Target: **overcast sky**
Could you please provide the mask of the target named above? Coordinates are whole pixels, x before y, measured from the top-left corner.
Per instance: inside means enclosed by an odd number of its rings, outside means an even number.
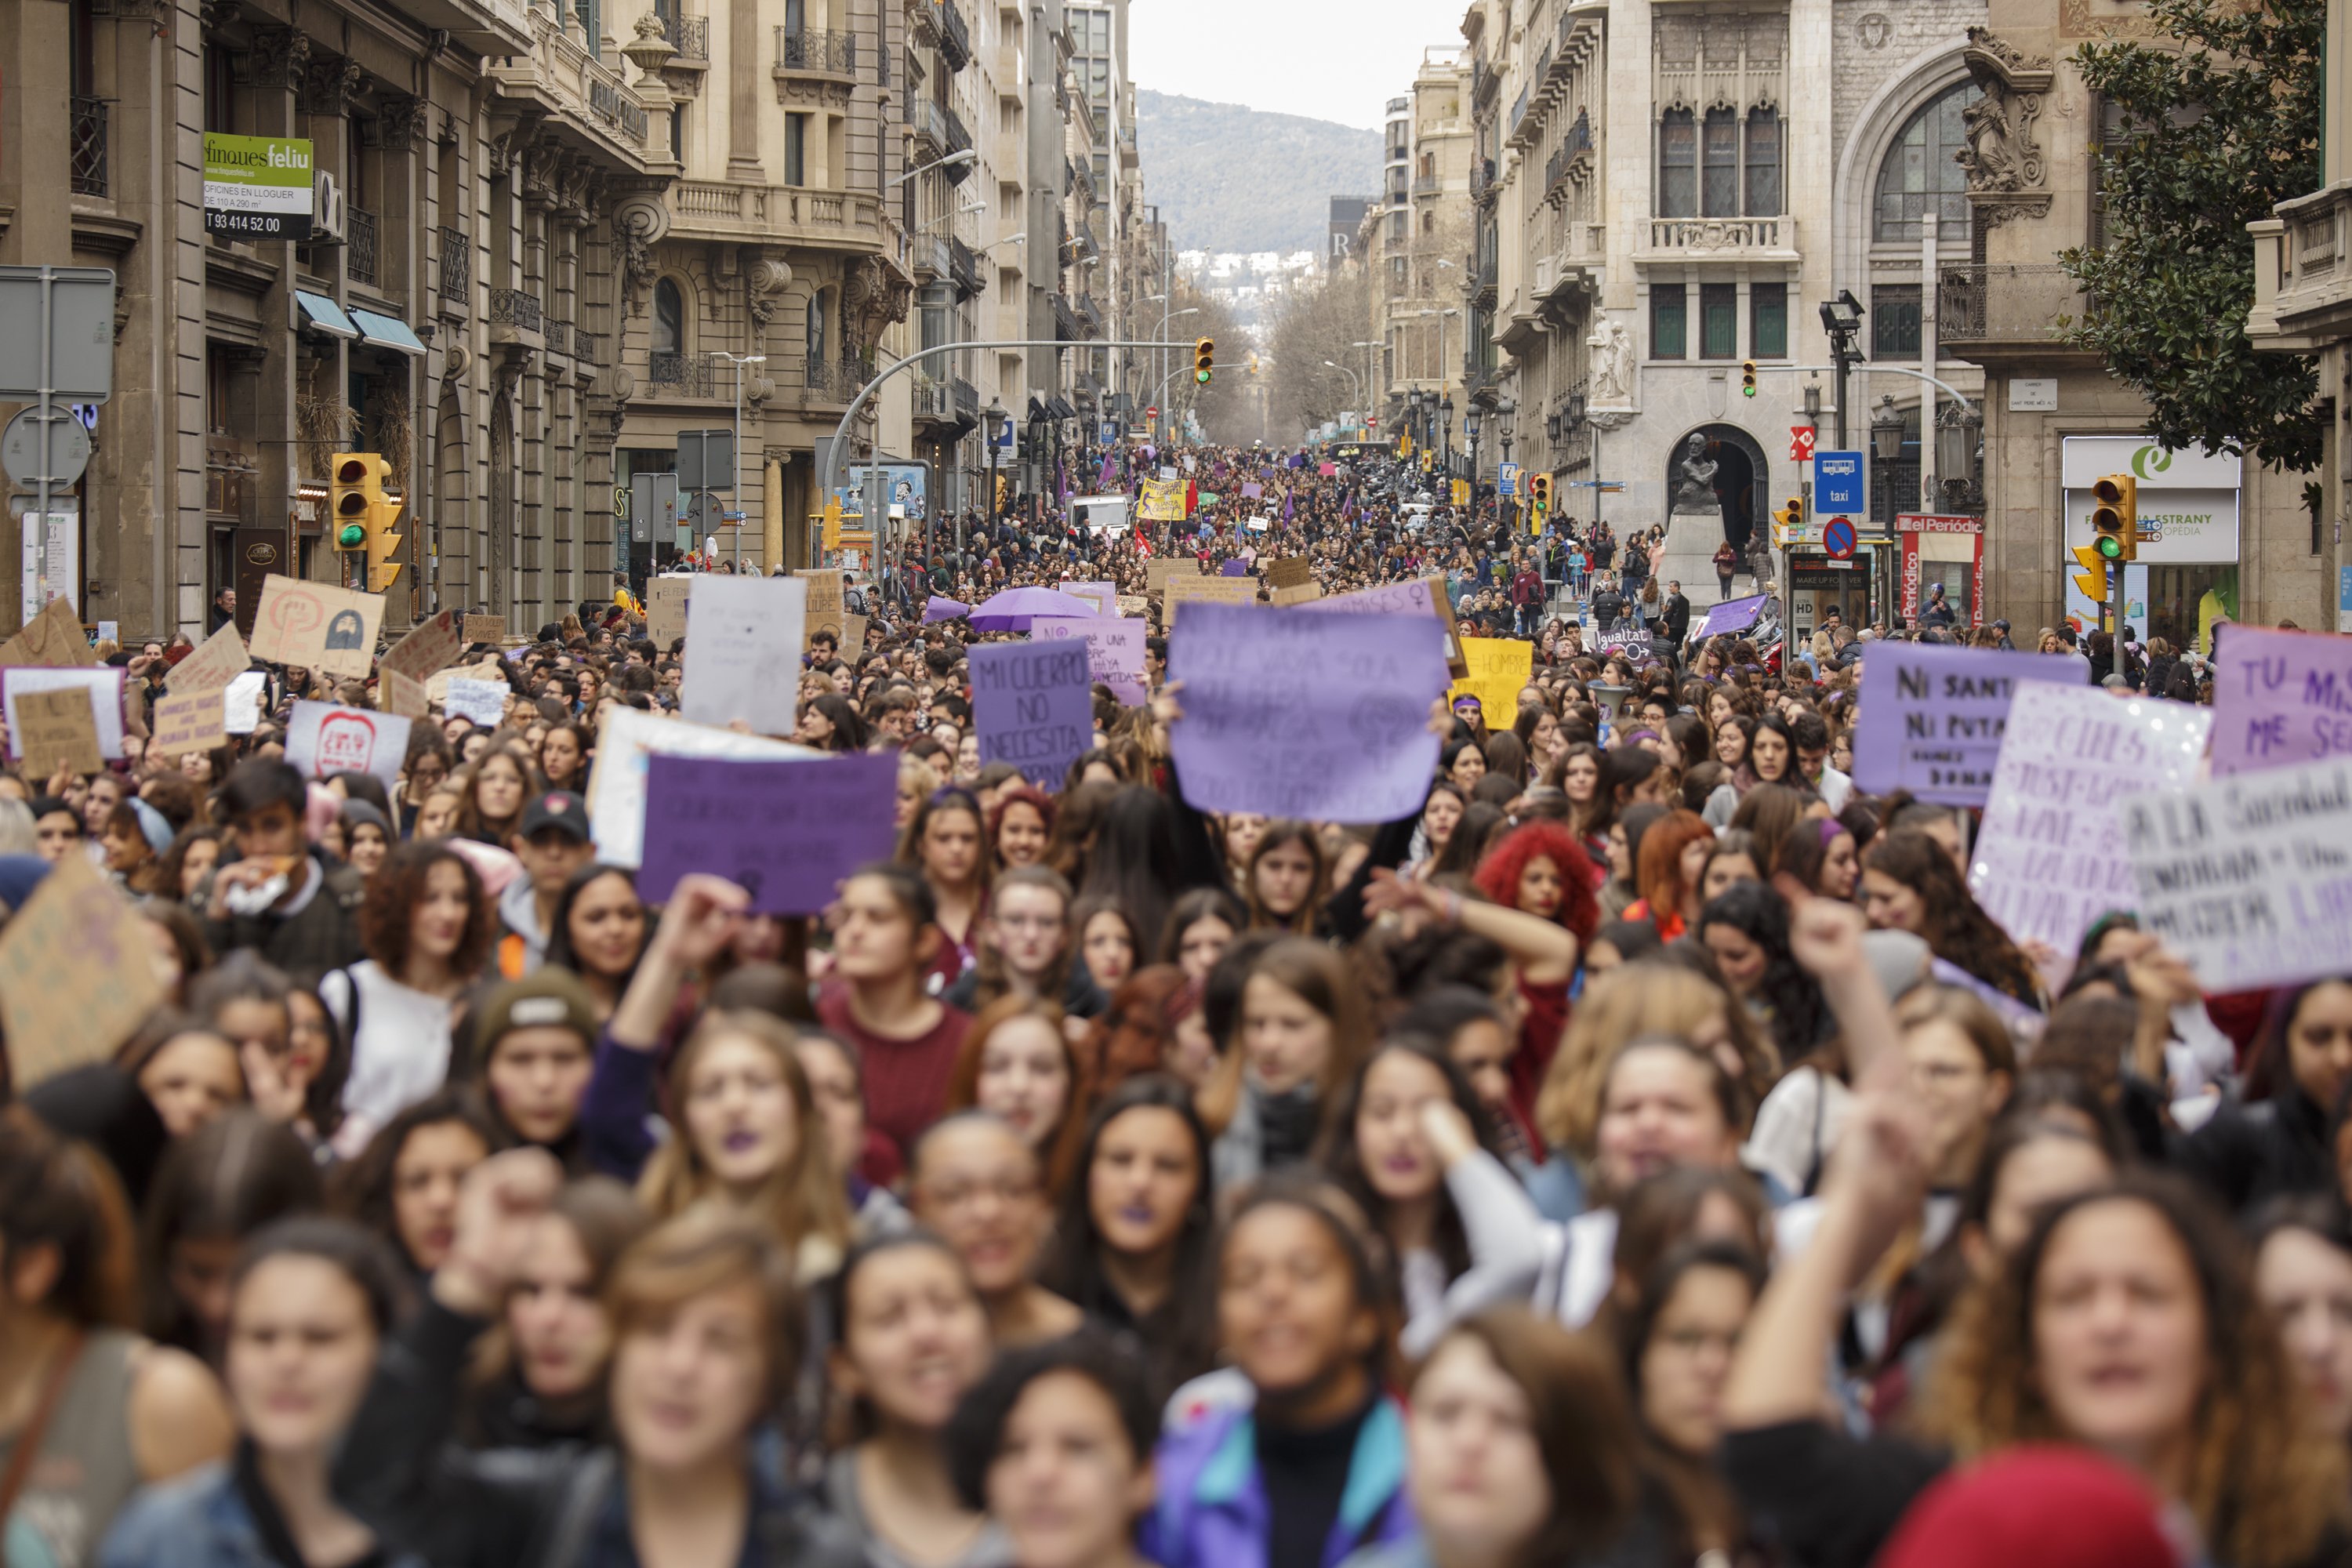
[[[1465,0],[1135,0],[1129,7],[1129,67],[1138,86],[1153,90],[1324,120],[1364,129],[1380,129],[1387,99],[1407,92],[1425,46],[1462,43],[1459,28]]]

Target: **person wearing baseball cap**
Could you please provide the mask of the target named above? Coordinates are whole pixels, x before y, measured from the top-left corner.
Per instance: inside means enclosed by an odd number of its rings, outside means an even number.
[[[568,1166],[585,1171],[580,1142],[580,1110],[592,1076],[597,1031],[593,1001],[580,978],[562,967],[543,966],[528,977],[498,984],[484,999],[474,1027],[472,1058],[495,1120],[514,1143],[542,1146]]]
[[[508,885],[499,896],[498,909],[503,930],[498,949],[499,973],[510,980],[536,972],[544,963],[550,933],[562,889],[571,877],[593,859],[595,854],[585,802],[577,794],[551,790],[527,802],[508,844],[525,873]]]

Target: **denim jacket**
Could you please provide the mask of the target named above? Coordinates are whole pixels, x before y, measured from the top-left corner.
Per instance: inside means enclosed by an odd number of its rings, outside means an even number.
[[[144,1488],[119,1515],[107,1534],[98,1559],[100,1568],[278,1568],[264,1544],[250,1509],[238,1490],[227,1463],[207,1465],[173,1480]],[[428,1568],[423,1557],[386,1549],[384,1568]]]

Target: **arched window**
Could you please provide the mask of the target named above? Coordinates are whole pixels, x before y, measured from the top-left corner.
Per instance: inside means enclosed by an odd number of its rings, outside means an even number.
[[[1954,86],[1917,112],[1896,138],[1880,169],[1876,182],[1873,233],[1875,241],[1916,243],[1922,237],[1922,217],[1930,211],[1938,215],[1938,241],[1965,241],[1970,237],[1971,218],[1965,174],[1954,158],[1967,145],[1963,112],[1983,95],[1973,82]]]
[[[651,351],[656,353],[682,354],[685,347],[683,340],[685,315],[681,290],[674,280],[665,278],[656,283],[652,322]]]
[[[1658,213],[1664,217],[1697,216],[1697,132],[1694,116],[1689,109],[1668,110],[1660,120]]]

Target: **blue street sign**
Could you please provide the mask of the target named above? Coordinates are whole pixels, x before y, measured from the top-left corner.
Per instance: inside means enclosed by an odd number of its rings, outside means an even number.
[[[1823,529],[1822,538],[1824,553],[1835,560],[1850,560],[1855,552],[1857,542],[1854,526],[1849,518],[1841,515],[1829,518]]]
[[[1814,453],[1814,492],[1811,502],[1816,514],[1867,511],[1863,456],[1859,451],[1819,451]]]
[[[1498,466],[1497,493],[1502,496],[1517,496],[1519,465],[1509,463],[1503,463]]]

